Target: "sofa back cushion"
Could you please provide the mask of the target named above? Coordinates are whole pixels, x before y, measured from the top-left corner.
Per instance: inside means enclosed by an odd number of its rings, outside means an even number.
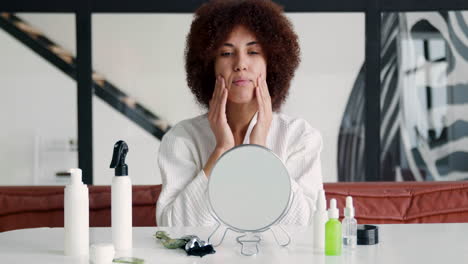
[[[360,183],[324,183],[327,199],[336,198],[340,209],[340,215],[342,218],[346,195],[352,195],[356,212],[356,218],[360,224],[372,223],[376,224],[391,223],[443,223],[468,222],[468,182],[364,182]],[[64,186],[0,186],[0,232],[17,229],[40,227],[63,227],[63,202]],[[161,185],[134,185],[133,190],[133,226],[157,226],[155,217],[156,203],[161,191]],[[90,227],[109,227],[111,223],[111,199],[110,186],[89,186],[90,216]]]

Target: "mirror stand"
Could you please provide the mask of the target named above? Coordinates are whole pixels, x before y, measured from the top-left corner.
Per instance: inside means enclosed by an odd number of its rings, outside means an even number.
[[[278,225],[274,225],[270,227],[270,229],[278,245],[284,247],[289,245],[291,241],[290,235],[289,234],[282,226]],[[276,236],[278,235],[276,234],[282,234],[280,235]]]
[[[223,241],[228,230],[230,230],[234,231],[234,230],[228,227],[224,227],[224,232],[222,233],[223,229],[220,229],[221,225],[220,221],[219,223],[218,221],[217,226],[215,229],[208,238],[208,243],[213,245],[215,247],[219,246]],[[222,236],[220,235],[222,234]]]
[[[290,244],[291,240],[289,233],[282,227],[278,225],[274,225],[264,230],[257,231],[251,232],[244,232],[232,229],[233,228],[227,227],[221,228],[222,224],[218,222],[217,226],[208,238],[208,243],[213,245],[215,247],[219,246],[223,241],[225,237],[228,230],[244,234],[236,238],[236,240],[241,246],[241,254],[247,256],[252,256],[258,254],[259,250],[259,246],[258,245],[262,239],[261,233],[262,233],[270,229],[277,244],[282,247],[288,246]]]
[[[236,238],[237,242],[241,244],[241,254],[247,256],[252,256],[258,254],[259,250],[258,244],[259,244],[262,239],[260,233],[256,232],[246,232],[245,234]]]

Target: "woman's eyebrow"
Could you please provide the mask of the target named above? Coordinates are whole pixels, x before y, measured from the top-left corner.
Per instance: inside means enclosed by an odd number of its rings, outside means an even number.
[[[259,44],[258,43],[257,41],[252,41],[248,43],[245,45],[248,46]],[[230,43],[224,43],[223,46],[234,47],[234,45]]]

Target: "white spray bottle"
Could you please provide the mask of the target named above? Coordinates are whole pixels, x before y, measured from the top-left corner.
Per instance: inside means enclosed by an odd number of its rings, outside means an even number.
[[[116,252],[126,252],[131,251],[132,247],[132,186],[130,177],[128,175],[128,167],[125,163],[125,158],[128,151],[128,145],[123,141],[119,141],[114,145],[113,158],[110,167],[115,169],[115,176],[112,181],[111,192],[111,215],[112,237],[113,242]]]
[[[313,216],[313,243],[314,251],[319,253],[324,252],[325,244],[325,225],[328,220],[328,215],[326,207],[326,201],[324,189],[320,189],[317,194],[316,209]]]
[[[86,185],[82,183],[82,173],[81,169],[75,168],[69,170],[71,177],[71,182],[64,188],[64,252],[66,256],[82,256],[89,255],[89,193]]]

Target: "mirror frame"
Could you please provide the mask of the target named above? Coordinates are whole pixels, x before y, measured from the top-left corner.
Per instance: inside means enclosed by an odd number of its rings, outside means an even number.
[[[264,227],[258,229],[252,230],[242,229],[231,225],[227,223],[217,216],[213,207],[212,202],[210,195],[210,191],[211,175],[210,176],[208,184],[207,191],[209,207],[209,211],[212,216],[218,221],[218,223],[223,225],[235,231],[240,233],[249,232],[262,232],[267,230],[271,227],[280,222],[286,215],[289,211],[292,203],[294,199],[294,195],[292,189],[292,185],[290,176],[288,171],[283,161],[271,150],[263,146],[255,144],[242,144],[232,148],[221,155],[215,163],[213,167],[212,172],[213,173],[217,165],[226,155],[241,148],[249,147],[253,147],[262,149],[268,152],[276,158],[284,167],[288,175],[288,180],[290,188],[289,189],[289,196],[287,204],[280,215],[271,223]]]

